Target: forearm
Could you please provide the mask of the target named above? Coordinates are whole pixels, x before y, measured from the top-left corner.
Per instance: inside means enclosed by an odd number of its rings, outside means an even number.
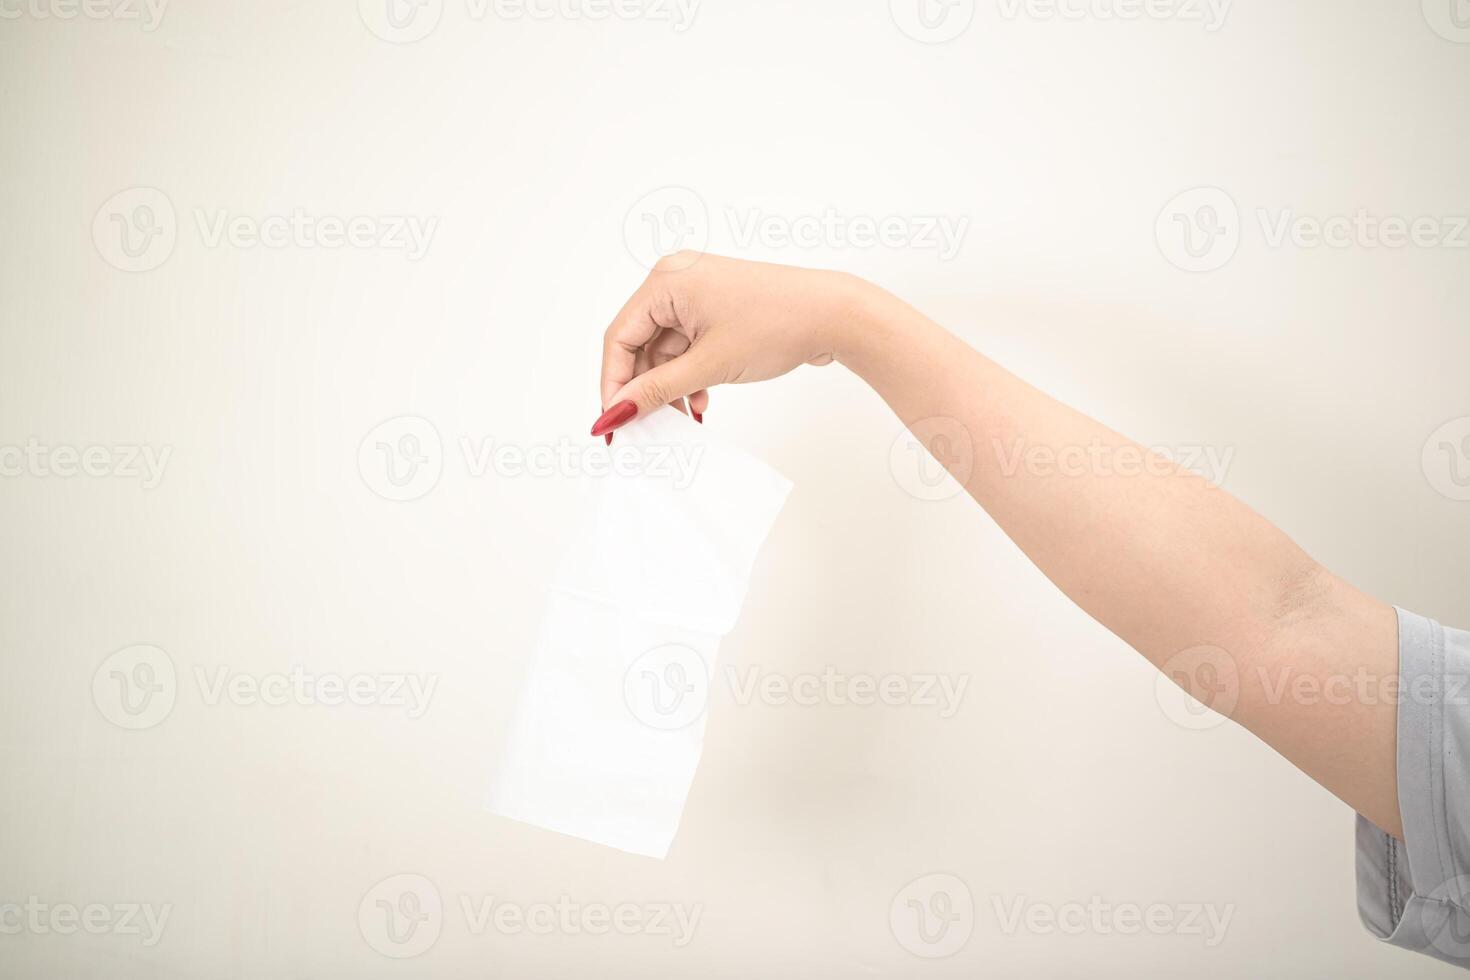
[[[1276,528],[1225,492],[1031,387],[888,294],[873,291],[855,307],[837,357],[870,384],[910,428],[937,417],[969,440],[940,459],[1033,562],[1079,606],[1160,667],[1188,649],[1208,644],[1226,652],[1237,670],[1239,697],[1232,716],[1389,832],[1397,832],[1398,816],[1393,790],[1394,707],[1379,700],[1351,697],[1348,704],[1300,704],[1282,690],[1297,676],[1321,680],[1362,670],[1382,679],[1396,674],[1397,652],[1393,611],[1328,574]]]

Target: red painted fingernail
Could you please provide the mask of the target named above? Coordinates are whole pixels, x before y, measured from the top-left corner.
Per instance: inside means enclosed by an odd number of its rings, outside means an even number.
[[[596,421],[591,431],[592,437],[600,436],[612,431],[631,421],[637,413],[637,406],[632,400],[624,400],[606,411]]]
[[[610,432],[606,433],[604,437],[606,442],[606,445],[611,446],[613,441],[613,434]]]
[[[694,412],[691,408],[691,413],[693,417],[696,422],[702,424],[703,420],[702,413]]]

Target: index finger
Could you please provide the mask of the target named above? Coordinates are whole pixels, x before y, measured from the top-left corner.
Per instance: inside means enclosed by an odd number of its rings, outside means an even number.
[[[636,359],[638,351],[655,338],[663,328],[678,329],[678,323],[671,310],[660,311],[656,309],[646,281],[623,307],[605,332],[600,385],[602,407],[606,410],[610,399],[636,376]]]

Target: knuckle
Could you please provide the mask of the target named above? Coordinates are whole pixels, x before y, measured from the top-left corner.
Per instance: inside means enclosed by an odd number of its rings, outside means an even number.
[[[662,257],[655,262],[654,271],[663,274],[674,273],[687,270],[701,258],[703,253],[695,250],[682,250]]]
[[[652,405],[659,405],[666,404],[670,399],[670,390],[668,385],[659,378],[651,378],[644,382],[641,390],[645,401]]]
[[[621,321],[608,328],[603,339],[603,347],[604,357],[621,352],[631,353],[635,349],[622,339]]]

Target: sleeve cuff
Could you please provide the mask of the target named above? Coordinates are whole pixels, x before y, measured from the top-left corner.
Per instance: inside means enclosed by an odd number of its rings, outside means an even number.
[[[1360,917],[1371,934],[1394,945],[1422,953],[1470,969],[1470,919],[1465,898],[1470,892],[1470,876],[1457,868],[1450,811],[1465,806],[1454,793],[1447,799],[1445,761],[1447,752],[1454,752],[1455,736],[1470,732],[1470,718],[1458,704],[1465,697],[1464,685],[1448,683],[1464,677],[1463,649],[1452,650],[1456,664],[1447,670],[1446,632],[1438,623],[1399,609],[1400,650],[1397,737],[1397,789],[1405,840],[1396,840],[1359,815],[1356,830],[1357,893]],[[1446,724],[1453,729],[1447,739]]]

